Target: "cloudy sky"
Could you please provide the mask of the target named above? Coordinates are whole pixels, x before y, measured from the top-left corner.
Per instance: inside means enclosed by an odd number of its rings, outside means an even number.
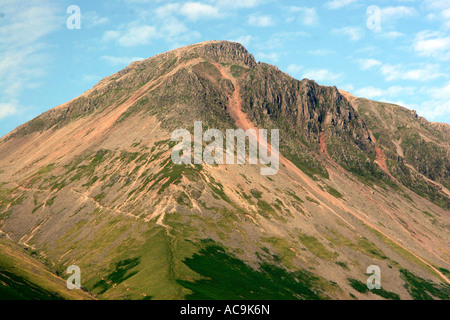
[[[320,1],[306,0],[288,1],[266,0],[199,0],[187,1],[163,0],[113,0],[103,1],[79,0],[0,0],[0,136],[47,110],[78,96],[105,77],[122,69],[134,60],[139,60],[182,46],[208,40],[230,40],[240,42],[255,56],[256,60],[274,64],[297,79],[310,78],[323,85],[334,85],[357,96],[396,103],[415,110],[429,120],[450,123],[450,0],[330,0]],[[73,5],[80,9],[80,25],[76,17]]]

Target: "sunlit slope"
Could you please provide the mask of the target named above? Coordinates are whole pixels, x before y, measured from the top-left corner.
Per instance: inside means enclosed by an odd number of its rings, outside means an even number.
[[[56,273],[63,274],[69,265],[78,265],[82,271],[82,286],[99,299],[269,299],[377,299],[448,298],[449,254],[449,210],[439,202],[402,183],[380,151],[386,152],[361,111],[335,88],[319,86],[311,80],[299,81],[269,65],[255,62],[252,56],[239,44],[227,42],[208,42],[179,49],[133,64],[116,74],[106,78],[82,96],[52,110],[18,128],[0,141],[0,228],[14,241],[33,250],[37,259],[45,259]],[[260,175],[261,165],[175,165],[169,157],[176,142],[170,140],[174,129],[183,128],[193,132],[194,121],[200,121],[208,129],[251,128],[280,129],[280,170],[275,176]],[[369,291],[365,285],[369,265],[379,265],[382,272],[382,291]]]

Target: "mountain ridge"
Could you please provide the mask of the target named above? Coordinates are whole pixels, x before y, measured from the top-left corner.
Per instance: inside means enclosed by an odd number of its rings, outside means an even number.
[[[78,264],[84,271],[86,288],[97,297],[106,299],[123,298],[141,299],[147,297],[167,299],[191,297],[203,291],[211,299],[217,291],[227,292],[218,278],[202,267],[204,263],[224,267],[223,274],[233,274],[232,270],[257,277],[280,274],[314,290],[293,292],[292,285],[278,278],[279,289],[298,298],[416,298],[416,289],[423,285],[434,298],[445,298],[448,281],[448,196],[423,177],[445,182],[446,150],[442,134],[389,104],[348,99],[334,87],[323,87],[310,80],[296,80],[273,66],[256,62],[243,46],[235,43],[213,41],[178,49],[132,64],[123,70],[102,80],[94,88],[0,140],[0,227],[16,242],[31,248],[55,270],[61,273],[68,264]],[[170,140],[171,132],[179,127],[192,131],[194,121],[202,120],[205,128],[260,128],[280,130],[280,172],[272,177],[259,176],[259,165],[174,165],[170,160],[170,152],[175,143]],[[373,293],[361,291],[357,284],[366,281],[365,268],[374,264],[381,265],[385,279],[384,291]],[[261,289],[247,286],[240,294],[244,298]],[[439,166],[429,161],[431,155],[440,162]],[[415,159],[423,156],[427,159],[424,163]],[[422,152],[416,145],[428,146]]]

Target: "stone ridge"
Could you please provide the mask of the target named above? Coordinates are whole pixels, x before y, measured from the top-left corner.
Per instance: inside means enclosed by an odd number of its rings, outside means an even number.
[[[242,44],[234,42],[224,41],[219,41],[215,42],[210,42],[202,43],[193,50],[198,52],[200,56],[211,59],[220,63],[226,63],[237,64],[251,68],[256,67],[256,62],[252,54],[250,54],[247,50]]]
[[[139,68],[148,65],[150,61],[161,58],[166,59],[169,57],[176,56],[182,59],[187,59],[196,57],[200,57],[220,63],[230,64],[234,64],[249,68],[254,68],[257,64],[253,55],[249,53],[247,49],[242,44],[235,42],[227,41],[207,41],[190,45],[159,54],[144,60],[131,63],[128,67],[121,71],[125,71],[129,68]]]

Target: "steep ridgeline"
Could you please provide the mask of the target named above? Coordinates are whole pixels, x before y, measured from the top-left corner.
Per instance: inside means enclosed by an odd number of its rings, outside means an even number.
[[[258,64],[246,77],[241,80],[244,94],[244,109],[255,123],[262,127],[266,126],[283,129],[286,138],[283,144],[286,155],[304,170],[312,174],[318,172],[326,177],[326,170],[311,157],[310,150],[317,151],[321,150],[346,168],[356,173],[365,174],[379,178],[387,178],[374,162],[376,157],[376,149],[364,122],[346,99],[339,92],[335,87],[318,86],[315,82],[306,79],[299,81],[282,72],[278,68],[265,64]],[[299,143],[304,147],[298,150]]]
[[[333,87],[318,86],[314,81],[294,79],[273,66],[257,62],[241,44],[225,41],[210,41],[178,49],[138,62],[103,80],[79,97],[46,112],[0,139],[0,236],[21,246],[48,269],[62,276],[69,265],[78,265],[82,272],[82,286],[91,296],[102,299],[404,299],[449,299],[449,232],[448,195],[439,186],[448,182],[448,132],[436,125],[412,121],[407,118],[394,122],[400,111],[393,107],[389,114],[383,114],[374,101],[366,105]],[[172,132],[180,127],[193,133],[194,121],[203,121],[203,129],[259,128],[280,130],[280,168],[275,176],[260,175],[261,164],[227,165],[189,164],[175,165],[170,158],[177,141],[171,141]],[[367,266],[378,265],[382,273],[382,289],[371,291],[365,286]],[[408,175],[427,186],[434,185],[432,190],[408,181]],[[12,255],[0,246],[0,260]],[[4,281],[2,292],[13,292]],[[26,274],[17,266],[17,275]]]
[[[349,97],[349,100],[367,124],[382,153],[385,155],[387,167],[394,177],[405,186],[443,208],[450,210],[449,192],[450,186],[450,125],[443,123],[432,123],[423,118],[418,116],[416,112],[393,104],[378,102],[360,98]]]

